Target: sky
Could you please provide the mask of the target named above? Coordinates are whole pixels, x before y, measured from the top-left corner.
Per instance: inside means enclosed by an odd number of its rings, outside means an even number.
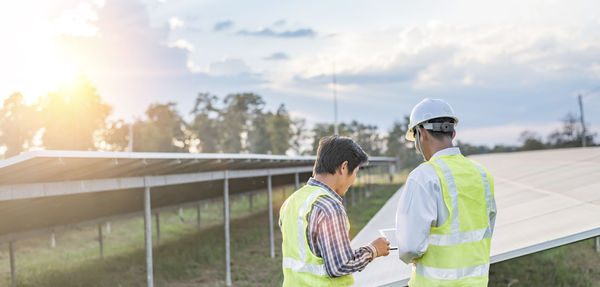
[[[333,76],[335,72],[340,122],[353,120],[376,125],[384,133],[410,113],[413,106],[424,98],[441,98],[450,103],[458,117],[457,140],[476,144],[517,144],[522,130],[534,131],[544,136],[558,128],[567,112],[579,116],[577,95],[583,94],[585,120],[591,130],[600,134],[600,54],[600,2],[596,1],[428,1],[260,1],[166,0],[75,0],[38,1],[3,1],[0,5],[0,36],[4,44],[0,54],[0,100],[18,91],[30,102],[67,83],[77,74],[85,74],[98,89],[99,94],[115,109],[112,117],[130,121],[141,116],[150,103],[177,102],[180,112],[188,118],[197,93],[208,92],[221,97],[237,92],[253,92],[263,96],[270,111],[284,102],[292,117],[307,119],[308,123],[333,122]]]

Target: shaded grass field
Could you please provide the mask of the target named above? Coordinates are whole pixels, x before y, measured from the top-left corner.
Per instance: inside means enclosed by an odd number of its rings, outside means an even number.
[[[18,273],[18,286],[146,286],[145,275],[145,256],[142,218],[133,218],[112,223],[112,232],[104,237],[105,260],[100,260],[98,254],[97,227],[82,228],[56,234],[57,248],[50,248],[49,236],[16,242],[16,258]],[[224,286],[225,268],[221,202],[212,202],[202,206],[201,227],[196,226],[196,208],[184,209],[182,218],[176,211],[161,213],[161,245],[157,244],[154,235],[154,269],[156,286]],[[595,253],[592,239],[499,263],[492,265],[490,273],[490,286],[600,286],[600,254]],[[232,280],[234,286],[280,286],[282,281],[281,265],[281,232],[275,227],[276,258],[269,258],[269,236],[266,197],[265,193],[254,195],[254,212],[250,212],[247,198],[232,199],[231,247],[232,253]],[[361,202],[355,197],[355,204],[348,207],[352,238],[360,230],[401,185],[379,185],[372,194]],[[10,275],[7,249],[5,244],[0,254],[2,278],[1,286],[9,286]],[[277,188],[274,192],[274,212],[276,221],[279,207],[285,198],[283,190]],[[288,196],[293,190],[288,188],[285,192]]]

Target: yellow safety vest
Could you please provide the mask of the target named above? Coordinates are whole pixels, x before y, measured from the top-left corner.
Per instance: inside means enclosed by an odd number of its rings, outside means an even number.
[[[311,251],[307,240],[306,231],[308,226],[307,215],[311,210],[314,202],[321,196],[328,196],[337,200],[333,197],[324,189],[316,186],[307,185],[294,192],[284,203],[280,210],[281,230],[283,239],[282,248],[283,261],[282,263],[284,278],[283,286],[345,286],[352,285],[354,282],[352,275],[348,275],[334,278],[328,276],[326,272],[323,259],[317,256]]]
[[[434,167],[441,183],[444,202],[449,211],[449,219],[439,227],[430,227],[427,250],[423,256],[416,260],[408,286],[487,286],[489,269],[490,242],[492,233],[489,220],[494,194],[493,176],[481,165],[460,155],[434,157],[425,163]]]

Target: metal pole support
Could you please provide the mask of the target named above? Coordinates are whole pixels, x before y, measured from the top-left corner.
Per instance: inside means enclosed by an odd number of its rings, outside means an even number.
[[[103,241],[102,226],[101,222],[99,225],[98,223],[98,236],[100,252],[100,259],[104,259]]]
[[[145,186],[144,197],[144,206],[145,240],[146,258],[147,280],[147,287],[154,287],[153,278],[152,241],[152,228],[151,219],[152,221],[151,212],[151,200],[150,187],[147,182],[148,181],[146,177],[144,177]]]
[[[161,242],[160,227],[160,222],[159,213],[156,213],[155,216],[156,223],[157,235],[157,243],[159,246]]]
[[[229,211],[230,213],[229,206],[229,187],[228,172],[226,169],[224,172],[224,217],[225,245],[226,277],[225,281],[227,287],[232,285],[231,276],[230,251],[230,216]]]
[[[253,211],[253,199],[254,193],[250,193],[249,198],[249,208],[251,214]]]
[[[595,248],[597,253],[600,253],[600,236],[599,236],[595,238]]]
[[[268,177],[268,201],[269,221],[270,243],[270,254],[271,258],[275,257],[274,241],[274,237],[273,216],[273,209],[272,188],[272,177],[270,172],[269,170]]]
[[[53,231],[51,234],[51,247],[54,248],[56,247],[56,243],[55,234]]]
[[[299,178],[299,174],[297,171],[295,174],[295,188],[297,191],[300,187]]]
[[[201,225],[201,207],[199,203],[197,206],[197,226],[200,227]]]
[[[13,241],[9,241],[9,254],[10,258],[11,278],[11,287],[15,287],[16,285],[16,269],[14,256]]]

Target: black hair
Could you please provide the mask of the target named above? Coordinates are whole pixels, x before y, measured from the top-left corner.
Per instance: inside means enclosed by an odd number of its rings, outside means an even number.
[[[321,138],[319,142],[316,161],[314,166],[313,175],[326,173],[335,174],[336,171],[344,161],[348,161],[348,174],[352,173],[357,166],[368,162],[368,156],[359,145],[349,138],[334,135]]]
[[[449,137],[451,140],[454,132],[454,125],[455,121],[453,118],[447,117],[441,117],[439,118],[435,118],[427,121],[427,123],[450,123],[451,125],[451,130],[449,131],[439,131],[427,130],[430,134],[438,140],[444,140],[444,138]],[[423,125],[419,125],[420,128]]]

